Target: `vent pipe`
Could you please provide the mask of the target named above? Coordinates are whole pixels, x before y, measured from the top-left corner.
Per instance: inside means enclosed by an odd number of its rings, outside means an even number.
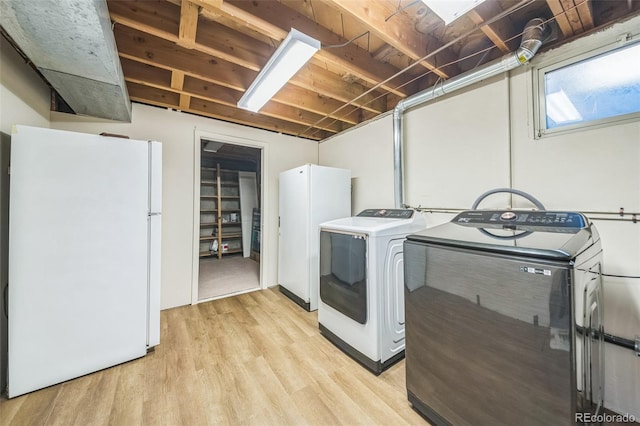
[[[403,128],[403,115],[406,110],[430,101],[445,94],[450,93],[480,81],[515,68],[526,63],[535,55],[542,44],[550,34],[551,28],[540,18],[534,18],[527,23],[524,30],[520,46],[517,50],[491,62],[478,69],[472,70],[450,79],[400,101],[393,110],[394,173],[395,208],[402,208],[404,204],[403,183],[404,179],[403,164],[403,147],[404,143]]]

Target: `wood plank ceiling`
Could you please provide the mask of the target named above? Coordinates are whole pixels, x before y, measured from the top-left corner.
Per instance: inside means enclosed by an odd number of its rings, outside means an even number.
[[[548,46],[555,46],[640,12],[640,0],[599,1],[595,0],[489,0],[448,26],[419,0],[141,0],[107,0],[115,37],[130,97],[134,101],[173,109],[315,140],[323,139],[392,109],[399,100],[516,49],[525,23],[531,18],[542,17],[557,27],[556,37]],[[236,108],[236,103],[292,27],[319,40],[323,47],[257,114]]]

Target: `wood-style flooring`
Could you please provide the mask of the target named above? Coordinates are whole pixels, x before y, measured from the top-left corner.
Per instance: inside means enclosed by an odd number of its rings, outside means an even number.
[[[161,343],[154,352],[140,359],[9,400],[0,399],[0,425],[7,425],[341,425],[426,425],[426,421],[410,407],[406,397],[404,360],[376,377],[343,353],[318,333],[317,312],[306,312],[282,295],[276,288],[198,304],[161,311]]]

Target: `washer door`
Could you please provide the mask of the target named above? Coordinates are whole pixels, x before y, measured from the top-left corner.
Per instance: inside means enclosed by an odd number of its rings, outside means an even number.
[[[365,324],[367,320],[367,269],[366,265],[367,255],[367,235],[357,233],[344,233],[333,231],[321,230],[320,241],[320,298],[326,304],[361,324]]]

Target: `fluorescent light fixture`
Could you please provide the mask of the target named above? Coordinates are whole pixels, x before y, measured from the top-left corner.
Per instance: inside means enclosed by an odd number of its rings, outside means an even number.
[[[486,0],[422,0],[430,9],[442,19],[444,19],[445,26],[454,21],[485,1]]]
[[[216,152],[225,144],[221,142],[209,141],[202,141],[205,142],[205,143],[203,147],[203,151],[206,152]]]
[[[552,93],[546,95],[546,115],[552,119],[555,123],[565,123],[569,122],[582,121],[583,118],[563,90]]]
[[[321,45],[319,41],[292,28],[290,32],[266,64],[238,102],[238,107],[249,111],[256,112],[283,87],[297,71],[320,49]]]

